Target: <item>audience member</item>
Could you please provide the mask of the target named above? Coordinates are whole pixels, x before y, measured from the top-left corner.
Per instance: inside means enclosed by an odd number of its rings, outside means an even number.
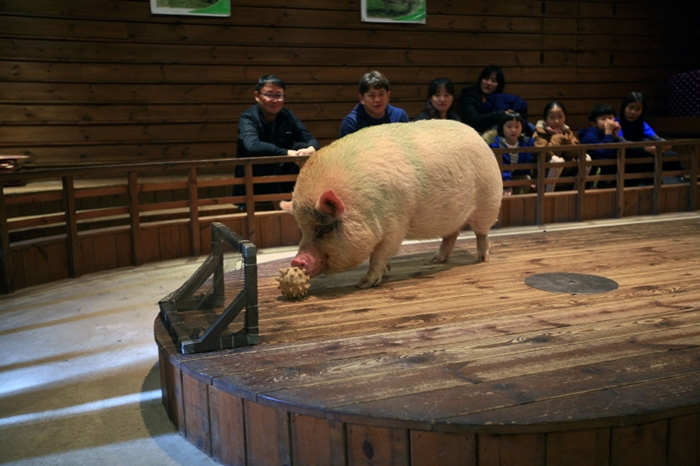
[[[342,120],[340,131],[340,137],[353,133],[363,128],[387,123],[404,122],[410,121],[406,112],[402,109],[389,104],[391,95],[390,84],[387,78],[377,71],[372,71],[363,75],[359,82],[359,102],[347,116]]]
[[[566,161],[578,160],[579,153],[575,150],[566,150],[556,149],[557,146],[570,145],[574,145],[580,143],[575,134],[566,123],[566,117],[567,113],[564,105],[558,101],[551,101],[544,107],[543,114],[543,119],[537,122],[533,136],[535,141],[534,146],[541,148],[546,147],[548,150],[545,155],[545,161],[549,163],[562,163]],[[548,178],[553,178],[561,176],[564,171],[563,167],[553,167],[548,170],[547,175]],[[578,172],[578,167],[569,167],[564,174],[567,176],[575,176]],[[555,190],[555,185],[549,183],[546,188],[547,193]],[[586,154],[586,160],[591,161],[590,155]]]
[[[243,112],[240,117],[238,127],[237,158],[287,155],[291,156],[313,155],[319,147],[318,142],[291,110],[284,108],[286,86],[281,79],[273,75],[259,77],[255,87],[254,98],[257,103]],[[299,167],[294,163],[255,165],[253,169],[254,176],[282,175],[298,173]],[[254,194],[263,194],[291,192],[294,183],[269,183],[255,185]],[[244,195],[245,186],[236,186],[235,195]],[[238,166],[236,172],[236,176],[243,176],[243,166]]]
[[[616,119],[616,112],[610,105],[604,104],[598,104],[589,112],[589,117],[590,127],[579,130],[579,137],[582,144],[595,144],[619,142],[619,137],[620,125]],[[617,155],[617,149],[601,149],[588,151],[593,160],[616,159]],[[599,167],[598,173],[602,175],[616,174],[616,165],[606,165]],[[597,187],[609,187],[614,186],[615,182],[607,181],[597,183]]]
[[[636,142],[651,141],[656,142],[665,140],[656,134],[646,121],[646,108],[643,95],[639,92],[631,92],[622,101],[619,117],[620,129],[619,136],[621,141]],[[647,157],[656,153],[656,147],[652,145],[642,148],[635,148],[627,149],[625,153],[627,158]],[[647,163],[643,164],[628,164],[625,172],[636,173],[642,172],[651,173],[654,169],[654,163]],[[679,162],[663,162],[663,170],[679,170],[683,168]],[[663,183],[674,183],[686,181],[681,177],[677,176],[663,177]],[[626,185],[641,185],[650,183],[652,179],[643,179],[639,180],[627,180]],[[670,152],[668,146],[663,148],[665,155],[678,155],[674,152]]]
[[[414,121],[430,119],[448,119],[460,121],[460,117],[454,112],[454,100],[455,90],[454,85],[450,79],[446,78],[436,78],[430,83],[424,109],[415,116]]]
[[[524,100],[517,96],[504,93],[505,79],[502,69],[495,65],[489,65],[483,69],[475,84],[463,90],[459,102],[459,113],[462,121],[471,126],[479,133],[483,133],[491,129],[495,129],[504,113],[509,111],[518,113],[527,121],[528,108]],[[525,133],[529,135],[532,131],[527,127]]]
[[[527,123],[519,113],[505,113],[501,119],[497,129],[497,135],[490,147],[495,148],[508,148],[512,149],[520,147],[532,147],[534,142],[530,137],[522,135]],[[521,163],[533,163],[533,155],[529,152],[514,152],[503,154],[503,161],[504,165],[515,165]],[[503,181],[518,180],[531,180],[531,169],[515,169],[513,170],[503,170],[502,175]],[[508,196],[512,194],[522,194],[530,192],[534,190],[532,186],[517,186],[515,187],[504,187],[503,195]]]
[[[623,99],[620,110],[619,119],[620,127],[619,136],[620,140],[633,142],[648,141],[663,141],[664,139],[657,135],[647,123],[645,117],[645,105],[643,95],[639,92],[632,92]],[[652,153],[656,152],[654,146],[649,146],[644,149]]]

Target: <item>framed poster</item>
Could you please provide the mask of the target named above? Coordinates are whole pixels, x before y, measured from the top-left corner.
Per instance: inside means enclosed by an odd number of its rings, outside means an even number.
[[[362,21],[367,22],[397,23],[413,23],[426,24],[426,4],[427,0],[361,0],[361,17]]]
[[[230,0],[150,0],[151,10],[152,14],[184,15],[207,16],[218,16],[229,17],[231,13],[230,4]]]

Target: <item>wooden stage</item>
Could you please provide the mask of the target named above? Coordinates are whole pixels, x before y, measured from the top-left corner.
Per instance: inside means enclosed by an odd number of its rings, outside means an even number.
[[[527,232],[494,231],[490,263],[475,264],[475,239],[461,239],[449,264],[428,264],[438,242],[404,245],[381,286],[364,291],[354,287],[365,267],[335,276],[313,278],[309,296],[299,302],[282,299],[274,279],[289,260],[259,265],[260,343],[253,347],[192,355],[180,355],[159,319],[155,322],[155,337],[160,349],[164,404],[176,426],[195,446],[227,465],[548,465],[700,465],[700,216],[693,214],[679,220],[645,218],[639,223]],[[523,281],[534,274],[566,272],[596,275],[616,281],[618,289],[598,294],[555,293],[532,288]]]

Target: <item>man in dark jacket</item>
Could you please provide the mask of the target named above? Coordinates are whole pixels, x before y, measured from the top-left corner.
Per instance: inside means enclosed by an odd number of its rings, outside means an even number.
[[[257,103],[243,112],[240,117],[238,129],[237,158],[243,158],[286,155],[290,156],[311,155],[319,148],[319,143],[292,111],[284,108],[286,86],[280,78],[268,74],[258,79],[254,96]],[[254,165],[254,176],[276,175],[298,173],[298,166],[294,163]],[[255,185],[255,194],[263,194],[289,192],[293,189],[293,183],[270,183]],[[237,187],[234,194],[239,195],[244,193],[244,186]],[[242,176],[244,167],[240,166],[236,172],[237,176]]]

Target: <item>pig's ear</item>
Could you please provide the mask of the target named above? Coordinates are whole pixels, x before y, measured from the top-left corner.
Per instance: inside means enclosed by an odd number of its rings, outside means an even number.
[[[293,201],[281,201],[280,204],[280,208],[284,211],[288,213],[293,214]]]
[[[345,209],[343,202],[339,199],[333,190],[328,190],[321,195],[317,208],[321,211],[334,217],[341,215]]]

